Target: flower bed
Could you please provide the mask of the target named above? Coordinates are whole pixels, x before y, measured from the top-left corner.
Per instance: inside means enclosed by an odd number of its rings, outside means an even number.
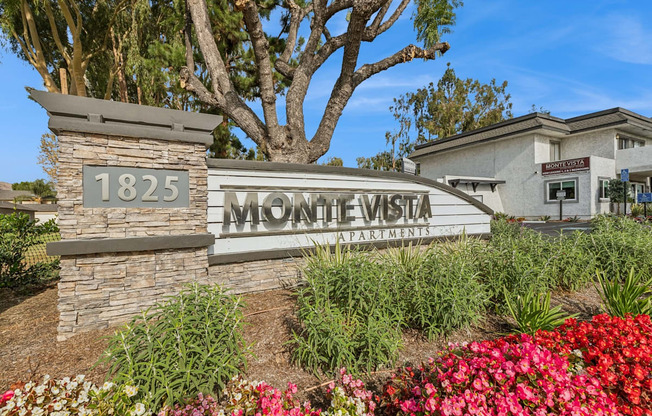
[[[648,315],[622,318],[603,315],[594,316],[591,322],[579,322],[573,319],[568,320],[554,331],[542,331],[537,334],[537,342],[549,348],[554,348],[569,358],[579,370],[599,379],[610,398],[617,403],[619,411],[626,415],[652,415],[652,323]]]
[[[451,346],[418,368],[404,367],[389,378],[379,395],[374,396],[361,381],[341,370],[338,380],[329,384],[326,393],[330,405],[324,409],[313,408],[309,401],[301,403],[295,397],[298,388],[291,383],[284,392],[263,382],[248,382],[237,376],[229,382],[219,399],[200,394],[182,404],[160,410],[158,416],[356,416],[491,415],[554,415],[652,415],[652,323],[648,315],[622,318],[598,315],[590,322],[578,322],[572,318],[553,331],[539,331],[535,337],[527,335],[512,335],[494,340]],[[107,384],[99,388],[79,379],[46,380],[38,385],[30,383],[0,396],[0,416],[65,414],[90,415],[118,414],[123,415],[152,414],[139,402],[147,393],[134,386]]]
[[[601,388],[600,381],[595,377],[573,374],[567,359],[535,343],[529,334],[492,341],[476,342],[459,347],[452,347],[418,369],[407,368],[391,378],[384,388],[381,405],[388,409],[390,414],[483,415],[618,415],[613,402]]]

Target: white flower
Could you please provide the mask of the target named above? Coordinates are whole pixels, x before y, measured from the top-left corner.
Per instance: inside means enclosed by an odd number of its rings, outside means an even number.
[[[34,387],[34,383],[32,382],[27,382],[29,383],[25,384],[25,390],[28,391],[30,390]]]
[[[42,385],[39,385],[34,389],[37,395],[41,395],[45,392],[46,386]]]
[[[21,408],[19,411],[19,416],[24,416],[26,415],[28,410],[25,408]]]
[[[141,403],[137,403],[135,406],[134,411],[131,413],[134,415],[139,416],[144,414],[146,410],[145,406]]]
[[[51,392],[56,395],[60,393],[60,389],[56,386],[54,386],[51,388]]]
[[[242,394],[241,393],[237,393],[234,395],[234,399],[237,401],[240,401],[242,397]]]
[[[137,394],[139,389],[138,386],[125,385],[125,392],[128,397],[132,397],[136,395]]]
[[[102,387],[102,390],[106,391],[111,389],[114,385],[114,383],[110,382],[105,382]]]
[[[36,407],[32,409],[32,416],[40,416],[44,414],[44,413],[43,409],[39,407]]]
[[[60,411],[63,407],[62,403],[60,402],[56,402],[55,404],[54,402],[53,409],[56,411]]]
[[[40,405],[41,404],[43,403],[44,399],[44,398],[45,397],[41,396],[37,398],[36,403]]]
[[[83,383],[85,379],[85,375],[78,375],[75,377],[75,381],[78,383]]]
[[[50,380],[50,376],[49,375],[45,375],[43,379],[44,381],[44,383]]]

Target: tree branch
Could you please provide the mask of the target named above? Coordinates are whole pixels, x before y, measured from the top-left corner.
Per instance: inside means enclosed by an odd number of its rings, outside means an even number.
[[[213,35],[206,3],[204,0],[187,0],[194,25],[199,45],[211,77],[211,81],[213,92],[224,94],[232,89],[228,71],[221,56]]]
[[[291,57],[297,42],[298,32],[301,23],[305,17],[312,9],[312,4],[305,9],[303,9],[292,0],[288,0],[291,10],[291,17],[285,49],[276,61],[274,65],[276,70],[284,76],[291,79],[293,75],[294,69],[288,64]]]
[[[44,4],[46,13],[54,40],[57,47],[68,65],[70,67],[71,60],[70,56],[68,52],[64,46],[60,38],[56,24],[55,18],[49,1],[45,1]]]
[[[409,62],[415,59],[435,59],[438,53],[443,54],[450,49],[450,45],[446,42],[441,43],[437,43],[430,48],[426,49],[420,48],[414,45],[409,45],[397,52],[391,56],[372,64],[366,64],[356,71],[354,78],[354,87],[357,87],[361,82],[378,73],[401,63]]]
[[[374,22],[365,32],[363,40],[369,42],[375,39],[379,35],[387,30],[395,23],[405,10],[409,4],[411,0],[403,0],[387,21],[378,26],[375,26],[376,20]],[[386,9],[382,14],[383,18],[387,11]],[[389,7],[389,2],[385,4]],[[380,11],[377,17],[381,15]]]
[[[262,104],[265,120],[268,130],[274,130],[279,128],[276,104],[276,96],[271,62],[269,54],[269,44],[265,35],[259,15],[258,8],[254,0],[247,0],[242,10],[247,32],[248,32],[253,48],[257,70]],[[240,3],[236,1],[236,6]]]

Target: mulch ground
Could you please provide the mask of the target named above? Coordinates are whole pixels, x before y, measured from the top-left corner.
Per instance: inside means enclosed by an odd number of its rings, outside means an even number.
[[[113,329],[79,334],[64,342],[56,342],[58,312],[56,308],[57,290],[54,285],[29,293],[19,292],[8,289],[0,289],[0,392],[4,391],[17,381],[39,380],[45,373],[57,378],[83,374],[96,383],[103,382],[107,371],[104,366],[94,366],[106,346],[105,337],[112,334]],[[328,381],[316,377],[292,364],[290,350],[287,343],[291,338],[292,328],[296,326],[292,311],[295,302],[292,292],[284,289],[243,296],[246,303],[245,313],[248,324],[245,328],[245,339],[252,347],[255,357],[250,360],[245,376],[251,380],[264,380],[275,387],[284,388],[290,381],[297,384],[303,397],[310,397],[314,387]],[[442,349],[450,342],[461,342],[494,338],[509,331],[510,325],[503,317],[488,314],[479,324],[472,328],[457,331],[445,338],[428,341],[415,332],[404,333],[404,345],[397,364],[418,364]],[[592,287],[578,292],[553,294],[553,303],[562,305],[567,312],[580,314],[579,319],[588,319],[599,312],[600,298]],[[386,378],[391,371],[380,371],[367,380],[373,385]]]

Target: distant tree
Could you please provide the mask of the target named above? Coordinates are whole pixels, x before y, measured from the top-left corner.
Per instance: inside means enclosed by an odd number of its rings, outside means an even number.
[[[511,110],[510,95],[506,93],[507,81],[498,85],[495,79],[491,80],[489,84],[483,84],[471,78],[463,79],[459,78],[449,63],[446,71],[435,87],[432,82],[428,86],[395,100],[395,108],[403,98],[406,104],[398,107],[411,109],[412,122],[417,134],[415,140],[416,144],[461,133],[494,124],[513,117]]]
[[[550,111],[546,109],[542,106],[538,107],[534,104],[532,104],[530,111],[530,113],[540,113],[550,115],[551,113]]]
[[[328,160],[323,163],[322,164],[322,165],[339,167],[343,167],[343,161],[341,158],[337,157],[330,157]]]
[[[388,151],[380,152],[374,156],[368,158],[362,157],[358,157],[356,160],[358,168],[365,169],[370,169],[384,171],[390,171],[395,170],[393,160],[393,155]]]
[[[389,149],[369,158],[358,158],[358,166],[374,169],[401,171],[401,157],[407,157],[414,149],[415,145],[490,125],[512,117],[510,95],[506,93],[507,81],[499,85],[492,79],[488,85],[470,78],[464,79],[458,78],[449,63],[444,74],[435,87],[433,83],[412,93],[407,93],[395,99],[390,109],[398,127],[392,132],[386,132],[386,143]],[[417,136],[410,134],[413,128]]]
[[[48,176],[51,182],[56,185],[57,181],[58,163],[58,139],[56,135],[49,133],[47,133],[42,135],[37,163],[41,165],[43,170]]]
[[[51,182],[47,182],[43,179],[38,179],[34,181],[25,181],[17,183],[12,184],[12,189],[17,190],[30,191],[35,196],[28,199],[34,201],[38,203],[42,203],[46,200],[52,200],[56,199],[56,193]],[[18,198],[24,200],[26,199]]]

